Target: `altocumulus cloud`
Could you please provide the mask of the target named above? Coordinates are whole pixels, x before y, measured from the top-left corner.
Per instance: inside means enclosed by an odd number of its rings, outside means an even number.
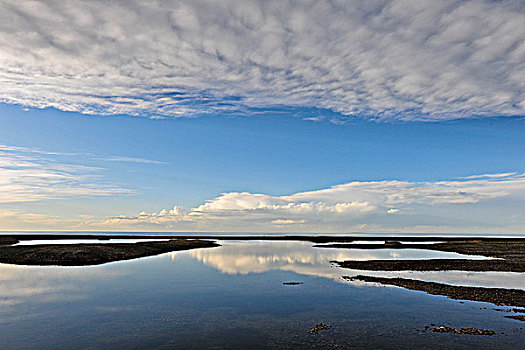
[[[447,224],[472,228],[473,223],[483,225],[481,218],[487,215],[486,209],[496,221],[502,218],[512,218],[505,224],[524,225],[525,219],[516,205],[516,201],[523,201],[525,193],[525,174],[508,173],[475,176],[465,179],[429,182],[386,181],[364,182],[352,182],[320,190],[297,193],[289,196],[274,196],[244,192],[235,192],[225,193],[191,209],[185,209],[179,206],[152,213],[144,211],[136,216],[120,216],[111,218],[102,224],[109,226],[118,227],[118,225],[156,227],[160,229],[206,229],[214,231],[225,229],[236,231],[250,230],[261,231],[289,227],[292,231],[298,227],[303,231],[313,231],[320,230],[327,233],[327,228],[337,231],[344,231],[350,228],[364,228],[364,224],[372,224],[373,229],[380,229],[380,224],[384,224],[395,229],[397,224],[428,229],[429,222],[438,223],[443,222],[443,217],[428,221],[427,215],[437,215],[444,210]],[[490,201],[500,201],[495,205],[501,209],[507,208],[506,203],[510,203],[508,212],[499,213],[494,210],[495,203]],[[396,217],[402,215],[402,220],[396,223]]]
[[[194,0],[167,1],[48,1],[44,2],[5,0],[0,3],[0,101],[36,107],[49,107],[85,113],[146,115],[156,117],[183,116],[212,113],[217,111],[239,113],[273,106],[322,108],[348,115],[359,115],[372,118],[425,119],[435,120],[476,116],[523,115],[525,110],[525,7],[521,1],[407,1],[403,0],[381,1],[226,1],[215,2]]]

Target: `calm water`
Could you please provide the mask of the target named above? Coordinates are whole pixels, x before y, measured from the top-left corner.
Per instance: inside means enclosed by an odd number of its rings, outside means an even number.
[[[389,273],[356,271],[335,267],[330,261],[353,259],[381,259],[462,258],[461,254],[411,250],[355,250],[315,248],[309,242],[227,241],[220,247],[171,253],[152,257],[91,267],[33,267],[0,265],[0,349],[80,349],[207,348],[211,349],[288,348],[501,348],[517,349],[525,347],[525,323],[504,318],[504,313],[494,311],[492,304],[466,301],[462,304],[455,300],[397,288],[342,281],[341,276],[360,274],[407,277],[454,284],[525,289],[525,275],[516,273]],[[492,337],[427,333],[415,331],[431,323],[446,324],[457,328],[469,326],[492,329],[501,334]],[[308,330],[321,321],[334,327],[317,335],[308,334]],[[304,285],[284,286],[284,281],[301,281]]]

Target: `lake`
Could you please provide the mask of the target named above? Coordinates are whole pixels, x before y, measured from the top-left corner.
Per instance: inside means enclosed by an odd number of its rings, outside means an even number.
[[[364,272],[337,267],[332,261],[383,259],[486,258],[452,253],[414,249],[398,250],[345,249],[313,247],[313,243],[297,241],[229,241],[219,241],[221,247],[174,252],[151,257],[87,267],[33,267],[2,264],[0,268],[0,348],[5,349],[155,349],[342,348],[466,348],[523,348],[525,343],[524,322],[505,318],[491,303],[452,300],[448,298],[400,288],[345,280],[341,276],[354,276]],[[398,276],[457,285],[525,289],[524,273],[482,272],[394,272],[366,271],[369,276]],[[429,324],[492,329],[497,335],[485,336],[442,334],[424,330],[424,326]],[[310,334],[309,330],[321,322],[332,327],[317,334]],[[284,285],[283,282],[302,282],[298,285]]]

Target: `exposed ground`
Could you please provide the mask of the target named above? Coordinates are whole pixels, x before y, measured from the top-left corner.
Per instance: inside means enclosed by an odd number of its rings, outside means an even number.
[[[8,245],[12,245],[20,242],[19,241],[17,238],[6,236],[0,236],[0,246]]]
[[[413,243],[404,244],[392,242],[385,244],[333,244],[318,246],[329,248],[366,249],[422,249],[446,252],[454,252],[467,255],[477,255],[495,258],[494,260],[452,259],[402,260],[384,260],[350,261],[336,262],[342,267],[360,270],[385,271],[444,271],[449,270],[472,271],[492,271],[515,272],[525,272],[525,240],[503,240],[473,240],[451,241],[433,244]]]
[[[510,315],[506,316],[503,317],[507,318],[512,319],[525,322],[525,315]]]
[[[156,255],[168,252],[198,248],[215,247],[220,245],[212,241],[200,240],[172,239],[168,241],[143,242],[133,243],[113,243],[65,244],[27,245],[13,246],[7,245],[12,243],[3,243],[9,240],[5,237],[0,243],[0,263],[5,263],[21,265],[44,265],[75,266],[96,265],[115,261],[126,260]]]
[[[423,291],[429,294],[446,296],[452,299],[463,300],[467,300],[492,303],[496,305],[505,305],[519,307],[525,307],[525,291],[516,289],[493,288],[475,287],[457,286],[433,282],[428,282],[403,278],[390,278],[359,275],[353,277],[345,276],[344,279],[378,283],[385,285],[397,286],[412,290]]]
[[[352,249],[423,249],[489,257],[494,259],[487,260],[457,259],[385,260],[351,261],[337,262],[342,267],[358,270],[381,271],[490,271],[515,272],[525,272],[525,242],[521,240],[485,240],[477,239],[465,240],[466,239],[432,244],[418,243],[404,243],[392,241],[381,244],[334,244],[324,245],[324,247],[334,247]],[[413,290],[423,291],[430,294],[446,296],[453,299],[488,302],[498,305],[506,305],[520,307],[525,307],[525,291],[516,289],[492,288],[457,286],[440,283],[401,278],[376,277],[359,275],[354,277],[344,277],[347,279],[378,283],[397,286]],[[522,315],[514,319],[523,319]]]

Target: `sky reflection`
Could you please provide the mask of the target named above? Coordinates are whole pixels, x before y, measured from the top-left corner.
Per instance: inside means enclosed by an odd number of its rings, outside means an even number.
[[[455,258],[478,259],[488,259],[480,256],[471,256],[454,253],[415,249],[386,249],[378,250],[356,249],[315,248],[311,242],[244,241],[221,241],[222,246],[214,249],[198,249],[187,252],[188,255],[225,274],[240,274],[261,273],[274,270],[291,271],[302,275],[315,276],[327,278],[343,283],[349,283],[363,286],[363,282],[342,280],[341,276],[352,276],[362,274],[374,276],[395,277],[400,277],[439,282],[456,285],[525,289],[525,274],[521,273],[495,272],[473,272],[457,271],[423,272],[409,271],[399,272],[365,271],[340,268],[331,261],[357,260],[398,259],[448,259]]]
[[[6,264],[0,264],[0,307],[14,306],[36,298],[41,302],[59,301],[64,299],[66,295],[69,300],[73,299],[77,300],[85,298],[79,291],[81,291],[80,284],[88,284],[96,280],[112,278],[123,273],[102,268],[80,267],[48,267],[21,266]]]

